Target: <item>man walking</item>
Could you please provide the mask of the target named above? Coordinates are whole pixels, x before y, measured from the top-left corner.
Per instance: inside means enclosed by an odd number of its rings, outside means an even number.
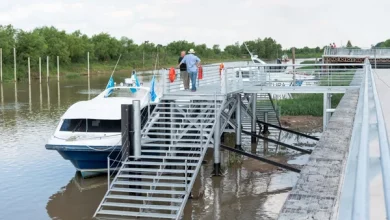
[[[200,65],[201,60],[195,55],[194,56],[195,52],[194,49],[190,49],[188,52],[188,54],[183,57],[178,66],[178,67],[183,63],[185,63],[187,68],[187,71],[191,80],[192,86],[191,91],[194,92],[196,91],[196,80],[197,76],[198,68]]]
[[[187,71],[187,67],[186,63],[181,63],[181,62],[186,54],[186,52],[182,50],[181,55],[178,60],[178,62],[180,66],[180,76],[183,81],[184,88],[185,90],[189,90],[189,75]]]

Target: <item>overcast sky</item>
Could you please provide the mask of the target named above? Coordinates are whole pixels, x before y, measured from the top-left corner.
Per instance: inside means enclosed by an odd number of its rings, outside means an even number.
[[[20,29],[29,30],[42,26],[54,26],[69,32],[80,30],[90,36],[102,32],[106,32],[116,37],[126,36],[133,39],[138,43],[148,40],[155,43],[165,44],[174,40],[185,40],[198,43],[206,43],[209,47],[216,43],[223,47],[238,41],[241,42],[257,38],[272,37],[282,44],[283,48],[310,46],[322,46],[334,41],[337,45],[346,44],[347,40],[351,40],[352,44],[365,47],[390,38],[390,0],[262,0],[110,0],[84,0],[80,1],[72,0],[2,0],[0,4],[0,25],[11,24]]]

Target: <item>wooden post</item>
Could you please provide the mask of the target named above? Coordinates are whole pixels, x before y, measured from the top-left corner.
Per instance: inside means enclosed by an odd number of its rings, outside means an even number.
[[[42,81],[42,74],[41,61],[41,57],[39,57],[39,81],[40,85]]]
[[[88,79],[90,76],[90,66],[89,55],[89,51],[87,54],[87,67]]]
[[[16,66],[16,48],[14,48],[14,79],[15,83],[17,80],[17,76],[16,71],[17,73]]]
[[[28,57],[28,77],[29,85],[31,85],[31,78],[30,63],[30,57]]]
[[[47,64],[47,82],[49,82],[49,57],[48,55],[46,60]]]
[[[3,76],[2,63],[3,63],[2,56],[2,48],[0,48],[0,81],[2,84],[3,80]]]
[[[60,74],[59,69],[59,56],[57,56],[57,79],[59,83],[60,79],[60,75],[58,74]]]

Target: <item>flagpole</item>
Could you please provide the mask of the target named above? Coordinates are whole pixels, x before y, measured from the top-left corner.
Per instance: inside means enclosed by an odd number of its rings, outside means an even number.
[[[157,50],[157,52],[155,64],[155,70],[154,68],[155,72],[154,70],[153,73],[154,76],[157,68],[157,63],[159,55],[158,50],[158,44],[156,48]]]
[[[120,55],[115,66],[111,75],[110,78],[112,77],[114,73],[119,62],[121,58],[121,53]]]

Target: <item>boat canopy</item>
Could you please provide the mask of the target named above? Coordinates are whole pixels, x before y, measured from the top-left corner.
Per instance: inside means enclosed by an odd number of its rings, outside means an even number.
[[[62,117],[62,119],[92,119],[113,120],[117,120],[121,119],[121,104],[131,104],[134,99],[126,98],[107,98],[105,99],[95,99],[88,101],[81,101],[74,104],[66,111]],[[145,107],[148,104],[141,101],[141,108]]]

